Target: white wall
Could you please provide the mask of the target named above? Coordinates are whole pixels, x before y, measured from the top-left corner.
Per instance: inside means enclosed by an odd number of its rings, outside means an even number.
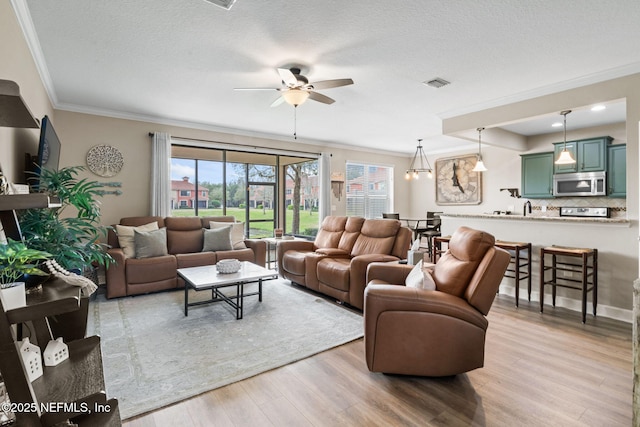
[[[51,104],[19,25],[13,9],[9,1],[1,1],[0,6],[0,79],[14,81],[19,85],[21,96],[35,118],[40,119],[45,115],[52,115],[53,111]],[[12,182],[24,182],[24,153],[37,154],[39,129],[24,129],[0,127],[0,168]]]
[[[332,146],[249,137],[147,122],[114,118],[56,110],[54,118],[55,127],[63,145],[61,156],[61,166],[85,165],[87,151],[92,147],[99,144],[113,145],[122,152],[124,159],[124,167],[119,174],[105,181],[121,181],[123,194],[119,196],[108,195],[103,198],[102,219],[103,224],[112,224],[119,221],[120,217],[149,215],[150,167],[151,146],[149,132],[162,131],[179,137],[241,145],[318,153],[324,151],[332,154],[332,171],[345,173],[345,166],[347,161],[367,162],[386,165],[400,165],[395,168],[395,209],[401,213],[409,210],[409,199],[403,176],[409,162],[407,157],[393,154],[343,148]],[[336,206],[335,215],[344,215],[346,210],[346,201],[344,194],[340,201],[331,195],[332,203]],[[88,172],[84,175],[92,179],[98,178]]]

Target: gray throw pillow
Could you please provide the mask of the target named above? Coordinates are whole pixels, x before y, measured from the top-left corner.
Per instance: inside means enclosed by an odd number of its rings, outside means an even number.
[[[204,229],[204,239],[203,252],[208,251],[215,251],[232,250],[233,248],[231,237],[231,232],[232,226],[230,225],[228,226],[219,228],[211,229]]]
[[[146,258],[167,255],[168,253],[167,249],[166,228],[164,228],[152,231],[142,231],[134,230],[134,235],[135,257],[138,258]]]

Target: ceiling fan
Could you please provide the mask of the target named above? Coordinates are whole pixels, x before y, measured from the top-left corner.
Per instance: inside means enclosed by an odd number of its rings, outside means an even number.
[[[276,90],[282,92],[282,96],[275,100],[271,105],[273,107],[280,105],[282,102],[286,102],[295,107],[302,104],[308,99],[327,104],[332,104],[336,100],[315,91],[319,90],[345,86],[353,84],[353,80],[349,78],[345,79],[338,79],[326,80],[309,83],[308,79],[302,75],[300,67],[292,67],[288,68],[277,68],[278,72],[282,80],[282,87],[278,88],[237,88],[234,90]]]

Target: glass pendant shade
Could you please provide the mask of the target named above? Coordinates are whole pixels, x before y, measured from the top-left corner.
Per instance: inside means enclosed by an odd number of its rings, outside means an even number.
[[[282,92],[282,96],[288,104],[292,105],[295,107],[304,103],[310,95],[308,91],[295,88]]]
[[[561,152],[558,158],[554,163],[559,165],[572,164],[576,162],[576,160],[572,158],[571,154],[566,148],[561,151]]]
[[[473,167],[472,171],[477,172],[483,172],[488,170],[485,166],[481,157],[479,157],[474,168]]]

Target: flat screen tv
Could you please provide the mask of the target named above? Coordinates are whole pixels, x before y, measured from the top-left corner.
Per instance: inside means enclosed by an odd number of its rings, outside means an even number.
[[[39,174],[42,169],[53,171],[58,171],[61,148],[61,144],[49,117],[45,115],[41,122],[38,152],[37,156],[34,161],[35,165],[35,173]],[[40,191],[39,184],[39,178],[32,176],[27,179],[32,191],[36,192]]]
[[[38,154],[36,162],[37,170],[43,169],[54,170],[58,170],[60,157],[61,145],[60,141],[54,129],[50,119],[45,115],[41,123],[41,130],[40,134]]]

